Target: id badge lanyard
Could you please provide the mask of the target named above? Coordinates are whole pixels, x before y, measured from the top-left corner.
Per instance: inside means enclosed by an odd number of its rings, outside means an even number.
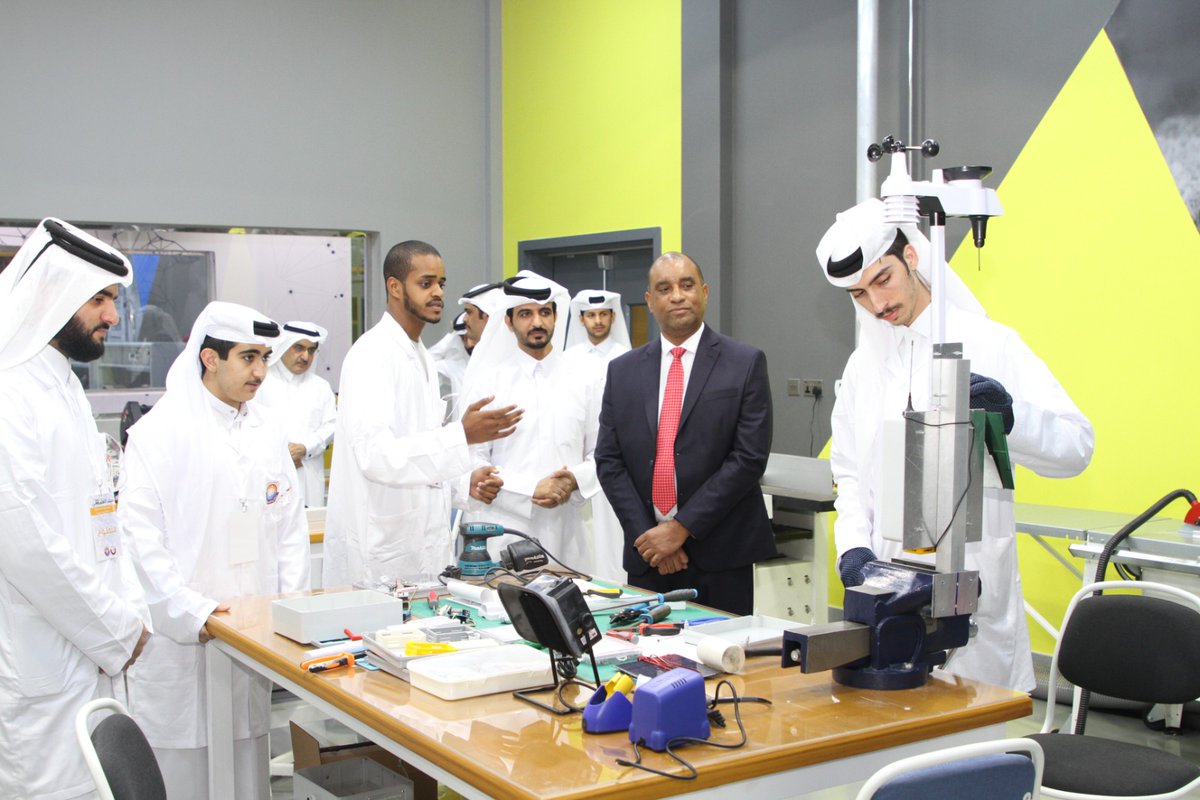
[[[265,502],[262,495],[264,487],[255,483],[255,462],[239,450],[240,426],[229,432],[229,444],[234,453],[233,477],[235,481],[236,501],[226,520],[228,535],[228,564],[234,566],[256,562],[259,558],[261,521]]]
[[[93,545],[95,561],[101,563],[117,558],[121,553],[121,538],[116,512],[117,508],[114,489],[113,470],[107,459],[107,437],[96,429],[91,410],[81,387],[73,387],[68,383],[60,387],[67,400],[75,409],[80,441],[87,443],[87,456],[92,478],[91,491],[88,497],[90,535]]]

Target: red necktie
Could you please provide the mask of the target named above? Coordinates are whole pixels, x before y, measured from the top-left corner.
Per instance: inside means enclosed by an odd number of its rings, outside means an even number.
[[[655,464],[653,474],[652,499],[655,506],[664,517],[677,505],[676,490],[674,444],[680,419],[683,396],[683,369],[681,358],[686,351],[682,346],[671,349],[673,360],[669,369],[662,404],[657,435]]]

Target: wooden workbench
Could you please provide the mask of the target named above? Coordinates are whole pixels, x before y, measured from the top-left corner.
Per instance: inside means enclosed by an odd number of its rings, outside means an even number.
[[[741,711],[750,741],[737,751],[690,745],[681,754],[700,770],[696,781],[676,781],[616,765],[615,759],[633,757],[626,734],[587,735],[582,732],[580,716],[555,717],[504,694],[445,702],[381,671],[339,670],[315,674],[298,669],[306,648],[272,632],[270,597],[234,600],[231,613],[212,616],[207,625],[216,638],[207,648],[211,797],[232,797],[232,748],[228,680],[237,664],[263,674],[425,772],[469,797],[530,798],[587,798],[656,797],[715,789],[728,798],[735,791],[754,790],[756,799],[791,796],[864,779],[878,767],[905,756],[962,743],[1004,737],[1004,722],[1029,715],[1032,703],[1025,694],[953,677],[936,677],[921,689],[887,692],[853,689],[835,684],[829,674],[804,675],[797,669],[782,670],[774,658],[751,659],[744,674],[730,678],[739,693],[768,697],[774,705],[744,704]],[[713,741],[734,742],[738,737],[731,706],[722,706],[730,727],[714,730]],[[646,764],[665,770],[675,765],[665,755],[643,750]],[[715,692],[715,679],[709,679],[708,694]]]

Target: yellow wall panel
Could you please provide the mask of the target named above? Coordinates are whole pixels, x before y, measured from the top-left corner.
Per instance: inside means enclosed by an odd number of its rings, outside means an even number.
[[[502,8],[502,33],[504,272],[516,272],[517,243],[522,240],[661,226],[663,250],[680,249],[681,232],[681,8],[679,0],[506,0]]]
[[[952,263],[994,318],[1015,328],[1049,366],[1096,428],[1096,450],[1091,466],[1079,477],[1066,480],[1046,479],[1021,468],[1017,475],[1017,501],[1136,514],[1173,488],[1198,488],[1200,433],[1192,421],[1200,381],[1192,365],[1196,339],[1192,288],[1200,265],[1200,238],[1106,32],[1101,32],[1045,115],[998,190],[1006,215],[992,222],[979,271],[973,243],[963,242]],[[1020,543],[1024,595],[1056,625],[1077,582],[1032,541]],[[1050,638],[1031,629],[1035,651],[1051,651]],[[1183,515],[1183,504],[1168,510]]]

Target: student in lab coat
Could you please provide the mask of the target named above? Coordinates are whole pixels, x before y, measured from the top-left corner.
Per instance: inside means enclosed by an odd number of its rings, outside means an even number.
[[[212,302],[196,318],[187,346],[168,371],[165,396],[130,431],[121,483],[120,519],[134,542],[137,568],[158,634],[128,677],[130,709],[155,750],[171,800],[208,797],[208,763],[204,643],[210,638],[205,623],[212,613],[225,611],[241,597],[309,589],[308,528],[296,488],[297,476],[282,427],[254,399],[267,371],[266,360],[279,335],[279,325],[254,310],[234,303]],[[235,667],[233,681],[236,786],[238,799],[269,797],[268,744],[270,684],[266,679]]]
[[[510,435],[521,418],[521,411],[510,405],[495,410],[481,411],[491,397],[468,407],[460,422],[445,424],[446,404],[440,395],[437,371],[420,337],[425,325],[440,320],[444,304],[445,267],[438,251],[426,242],[406,241],[391,248],[383,264],[388,306],[381,320],[354,343],[343,363],[326,525],[323,584],[330,587],[361,582],[378,583],[409,579],[432,579],[451,562],[453,539],[450,524],[452,484],[458,484],[482,501],[494,497],[500,485],[491,466],[473,469],[468,446]]]
[[[572,367],[593,373],[602,393],[609,362],[630,350],[630,339],[622,307],[620,294],[604,290],[585,289],[575,294],[570,303],[570,326],[566,332],[565,355]],[[593,496],[583,510],[586,526],[590,523],[593,554],[593,572],[598,577],[626,582],[628,578],[623,566],[624,534],[614,511],[602,490]]]
[[[128,260],[113,249],[61,220],[48,219],[39,224],[0,275],[0,535],[0,723],[0,797],[70,798],[95,796],[93,784],[73,732],[75,715],[88,700],[113,694],[112,679],[138,657],[148,637],[148,615],[124,539],[114,521],[113,485],[104,447],[82,387],[67,361],[90,362],[102,356],[108,329],[119,322],[113,301],[133,276]]]
[[[333,437],[336,420],[336,401],[328,381],[313,371],[320,345],[328,338],[328,330],[314,323],[303,321],[289,321],[283,325],[279,341],[272,346],[267,378],[258,393],[258,401],[275,413],[288,438],[288,446],[299,477],[297,488],[302,505],[322,508],[325,504],[325,452]]]
[[[488,509],[473,502],[466,511],[467,520],[496,522],[535,537],[563,564],[586,573],[592,570],[592,555],[578,507],[601,491],[593,458],[599,419],[599,383],[596,371],[572,370],[561,349],[563,334],[557,324],[557,309],[568,307],[569,295],[564,287],[535,273],[523,271],[504,285],[505,297],[493,313],[466,374],[464,397],[467,402],[494,396],[511,399],[526,410],[522,424],[512,437],[472,447],[476,465],[495,465],[504,484]],[[505,542],[489,542],[489,550],[498,550]]]
[[[882,201],[873,198],[838,215],[816,250],[825,278],[851,295],[860,324],[859,344],[846,365],[832,414],[831,466],[838,489],[835,535],[841,578],[847,587],[862,583],[862,565],[878,556],[886,560],[900,552],[898,543],[882,540],[878,520],[881,479],[882,421],[886,415],[900,416],[910,402],[917,411],[929,408],[930,317],[929,243],[916,227],[885,224]],[[1071,477],[1089,465],[1094,443],[1093,428],[1046,366],[1010,328],[988,319],[980,304],[953,271],[946,268],[946,342],[961,342],[972,371],[971,406],[1000,412],[1008,423],[1008,448],[1012,461],[1047,477]],[[982,542],[967,544],[966,568],[980,571],[982,593],[977,614],[978,636],[954,653],[946,668],[959,675],[1030,692],[1035,684],[1017,561],[1012,491],[1001,488],[993,461],[985,459]]]

